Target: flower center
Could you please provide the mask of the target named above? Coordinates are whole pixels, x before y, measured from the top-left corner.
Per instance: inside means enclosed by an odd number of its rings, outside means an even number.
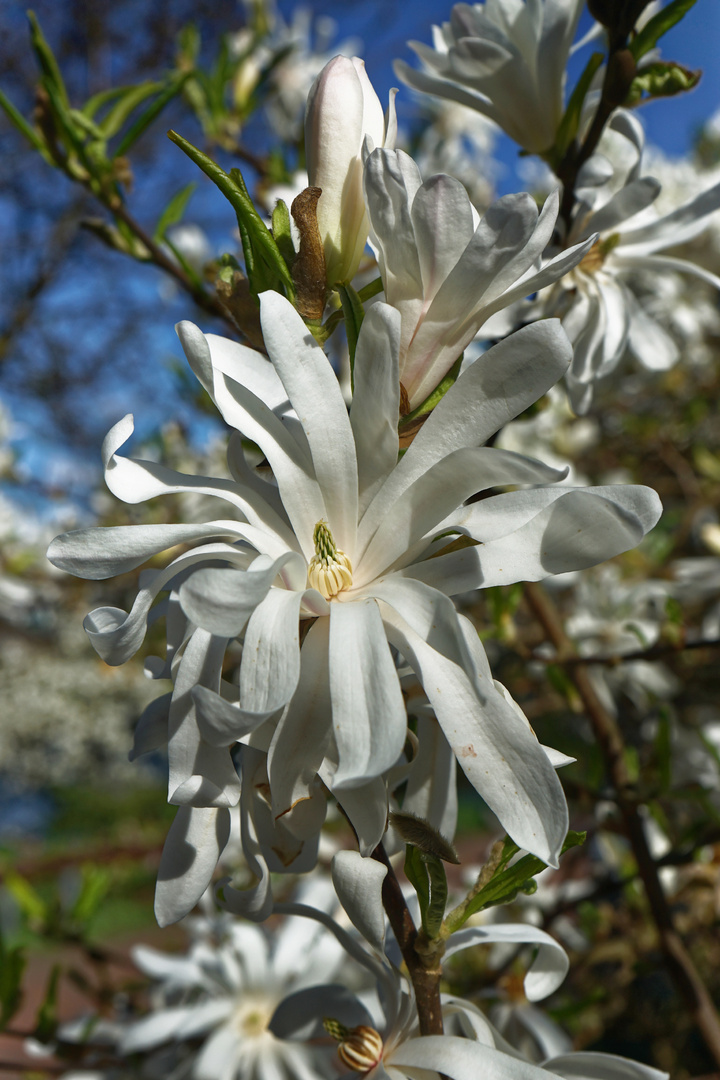
[[[338,1041],[338,1054],[345,1067],[362,1074],[372,1069],[382,1060],[383,1044],[381,1036],[375,1029],[366,1025],[362,1025],[349,1029],[338,1021],[330,1018],[325,1018],[323,1022],[325,1028],[329,1035]]]
[[[313,537],[316,555],[311,559],[308,569],[308,580],[310,587],[317,589],[325,599],[329,600],[352,585],[352,565],[347,555],[336,547],[330,529],[325,521],[319,521],[314,528]]]
[[[241,1001],[235,1011],[235,1020],[237,1028],[244,1037],[255,1039],[267,1033],[268,1026],[276,1004],[262,996],[251,1001]]]
[[[577,269],[589,274],[593,274],[601,269],[607,256],[618,244],[621,238],[618,233],[613,233],[604,239],[596,241],[595,243],[579,263]]]

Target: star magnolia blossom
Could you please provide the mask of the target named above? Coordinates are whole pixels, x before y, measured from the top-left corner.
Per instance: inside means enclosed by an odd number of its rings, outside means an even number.
[[[628,346],[648,370],[666,370],[676,362],[680,353],[672,338],[640,305],[632,290],[632,272],[681,272],[694,275],[720,289],[720,278],[690,261],[657,253],[691,240],[706,227],[709,215],[720,209],[720,182],[666,215],[658,217],[653,207],[662,187],[653,177],[639,177],[639,161],[619,190],[602,186],[596,190],[586,189],[568,237],[573,245],[599,233],[596,243],[573,271],[540,298],[543,314],[562,314],[563,324],[574,347],[574,358],[566,379],[569,397],[576,412],[585,413],[591,405],[594,381],[610,374],[617,366]],[[635,124],[632,131],[625,123],[628,134],[638,138]]]
[[[386,126],[381,104],[366,73],[364,62],[356,57],[335,56],[322,70],[315,80],[308,96],[305,125],[305,141],[309,184],[323,189],[317,205],[317,221],[324,249],[327,286],[351,280],[356,273],[368,236],[368,222],[363,197],[363,166],[361,152],[366,135],[377,146],[393,146],[397,134],[393,90],[390,99]]]
[[[369,1080],[414,1080],[419,1075],[434,1080],[443,1075],[455,1080],[477,1080],[478,1076],[501,1080],[548,1080],[553,1077],[617,1080],[667,1080],[667,1074],[615,1055],[590,1053],[562,1054],[536,1066],[504,1039],[476,1006],[459,998],[442,995],[443,1021],[459,1028],[463,1035],[420,1036],[412,985],[385,956],[385,918],[380,895],[386,868],[370,860],[362,860],[356,852],[344,851],[333,859],[333,885],[352,923],[372,949],[365,950],[328,916],[305,905],[281,904],[276,909],[317,919],[329,928],[350,953],[374,973],[379,987],[377,1007],[351,994],[341,985],[316,986],[293,994],[280,1004],[270,1023],[270,1029],[282,1039],[316,1040],[324,1028],[337,1038],[340,1061],[352,1071],[345,1074],[346,1080],[359,1072]],[[525,977],[525,990],[530,1000],[541,1000],[560,986],[569,963],[563,949],[546,932],[526,924],[498,924],[459,931],[449,939],[446,955],[477,945],[494,943],[531,944],[538,950]],[[322,1026],[322,1017],[332,1018]]]
[[[143,1054],[168,1042],[179,1044],[197,1040],[202,1043],[186,1062],[187,1074],[198,1080],[252,1080],[271,1076],[280,1080],[306,1080],[329,1075],[327,1050],[279,1040],[268,1027],[280,1000],[302,988],[337,977],[343,967],[347,967],[347,957],[337,940],[315,921],[289,917],[273,935],[272,942],[262,928],[226,919],[220,940],[196,939],[186,954],[173,955],[140,945],[132,950],[136,966],[155,981],[153,998],[160,1005],[139,1021],[129,1024],[118,1045],[121,1055]],[[308,904],[315,899],[320,910],[329,905],[322,882],[315,881],[305,892]],[[336,898],[326,881],[333,904]]]
[[[418,42],[409,43],[423,63],[423,69],[417,71],[401,60],[395,61],[395,72],[402,81],[415,89],[457,102],[479,111],[494,121],[527,151],[541,154],[552,148],[563,112],[563,95],[566,65],[579,17],[584,5],[583,0],[488,0],[483,4],[456,4],[452,10],[450,22],[433,28],[433,48]]]
[[[549,261],[537,272],[536,266],[552,236],[558,209],[558,192],[550,194],[540,214],[529,194],[508,195],[494,202],[480,222],[461,182],[443,173],[423,182],[415,162],[404,152],[379,149],[370,154],[365,164],[365,189],[373,243],[376,247],[386,301],[401,313],[400,378],[407,396],[406,412],[418,407],[432,392],[491,315],[560,278],[581,260],[594,242],[587,238]]]
[[[184,809],[228,807],[241,797],[230,748],[241,739],[267,749],[270,793],[276,819],[311,806],[318,775],[340,798],[368,853],[384,833],[387,795],[383,775],[400,758],[408,725],[392,645],[415,671],[462,769],[519,845],[555,865],[567,828],[567,807],[554,769],[523,716],[495,686],[476,630],[455,609],[448,596],[475,588],[541,578],[594,564],[636,545],[661,512],[656,493],[638,486],[577,489],[553,486],[564,474],[526,457],[480,445],[560,379],[571,357],[567,339],[556,321],[546,321],[519,331],[469,367],[442,400],[399,462],[398,441],[400,315],[385,304],[375,305],[365,317],[357,347],[354,396],[349,416],[331,365],[291,305],[276,293],[261,298],[261,321],[271,364],[250,349],[181,323],[179,333],[192,367],[228,423],[261,448],[278,486],[258,478],[246,464],[239,439],[230,443],[231,481],[189,476],[117,454],[133,429],[128,417],[106,437],[103,451],[108,485],[115,494],[134,503],[165,493],[192,490],[218,496],[232,506],[238,517],[191,525],[150,525],[82,530],[55,539],[48,554],[56,566],[99,579],[132,569],[167,547],[203,541],[144,578],[132,611],[100,607],[84,623],[96,651],[111,664],[123,663],[140,647],[154,600],[163,589],[176,588],[177,603],[165,607],[175,686],[169,708],[169,799]],[[199,818],[183,848],[195,847],[212,871],[225,828],[209,815]],[[244,636],[239,689],[221,685],[222,659],[228,642]],[[465,506],[475,492],[508,485],[533,485]],[[299,622],[306,632],[299,648]]]

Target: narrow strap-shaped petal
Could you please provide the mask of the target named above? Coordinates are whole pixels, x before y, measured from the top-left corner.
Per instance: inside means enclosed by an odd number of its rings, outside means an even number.
[[[456,952],[475,945],[495,943],[530,944],[536,947],[536,952],[524,981],[525,993],[529,1001],[539,1001],[553,993],[563,982],[569,967],[569,959],[563,947],[548,934],[539,928],[525,923],[498,923],[487,926],[465,928],[454,933],[450,939],[444,955],[449,956]]]
[[[275,292],[265,292],[260,298],[263,335],[271,358],[303,427],[311,453],[316,479],[321,490],[333,534],[339,547],[350,554],[354,550],[357,521],[358,476],[354,440],[347,411],[337,379],[325,354],[308,330],[300,316],[287,299]]]
[[[609,232],[652,204],[657,198],[661,190],[660,182],[651,177],[645,177],[629,182],[614,195],[597,211],[586,220],[583,227],[583,239],[591,233]]]
[[[376,861],[363,858],[358,851],[340,851],[333,857],[331,869],[333,885],[339,899],[352,923],[370,945],[380,953],[384,955],[385,927],[385,913],[382,900],[382,885],[387,873],[387,867]]]
[[[180,601],[185,612],[192,621],[212,633],[232,639],[239,634],[251,615],[266,596],[278,576],[287,565],[297,561],[297,571],[305,569],[303,559],[296,553],[289,552],[270,563],[263,558],[258,558],[246,571],[230,568],[207,567],[194,572],[184,581],[179,590]]]
[[[331,732],[331,711],[328,662],[329,619],[321,616],[311,627],[302,646],[300,679],[294,696],[287,710],[278,723],[268,754],[268,772],[271,790],[273,811],[276,817],[284,815],[299,801],[310,797],[310,788],[325,755]]]
[[[203,740],[197,721],[195,701],[192,695],[192,688],[200,683],[214,690],[219,689],[222,665],[227,643],[225,639],[212,636],[199,628],[193,634],[186,647],[177,670],[169,713],[168,762],[169,766],[168,801],[177,805],[212,806],[235,806],[240,798],[240,781],[227,745],[219,748]]]
[[[404,1069],[435,1070],[455,1080],[476,1080],[480,1077],[490,1077],[494,1080],[557,1080],[557,1075],[550,1071],[509,1056],[496,1049],[471,1040],[452,1036],[424,1036],[406,1041],[392,1051],[385,1063],[400,1071]]]
[[[456,759],[436,718],[419,715],[417,719],[417,732],[419,748],[410,768],[406,791],[403,801],[403,809],[426,819],[450,841],[454,838],[457,821]]]
[[[235,481],[183,474],[154,462],[117,456],[117,451],[132,435],[134,428],[133,417],[129,414],[112,428],[103,441],[102,454],[106,484],[112,493],[127,503],[136,504],[161,495],[190,492],[218,497],[237,507],[250,524],[262,531],[256,535],[264,537],[263,549],[279,555],[281,549],[297,549],[297,543],[291,531],[272,509],[267,502],[250,489],[243,489]]]
[[[568,1080],[668,1080],[669,1074],[642,1063],[616,1055],[589,1051],[580,1051],[554,1057],[543,1062],[543,1071],[547,1069]]]
[[[226,846],[230,832],[230,817],[227,808],[181,806],[178,811],[167,836],[160,862],[155,897],[155,912],[158,923],[162,927],[178,921],[191,911],[209,885],[220,855]]]
[[[552,575],[593,566],[635,546],[658,519],[662,508],[654,490],[640,486],[627,486],[592,489],[535,489],[525,504],[519,499],[514,507],[520,515],[529,506],[540,507],[532,517],[513,531],[504,532],[497,539],[483,540],[476,546],[426,560],[398,572],[396,576],[421,581],[450,595],[470,589],[524,581],[536,581]],[[475,535],[466,518],[464,525],[470,535]],[[491,509],[502,513],[502,504],[495,503]],[[480,524],[475,538],[479,539],[483,532]],[[519,492],[512,495],[526,495],[530,492]],[[507,508],[512,512],[514,500]]]
[[[399,496],[390,514],[382,521],[356,566],[354,578],[358,585],[372,580],[385,570],[414,557],[413,548],[448,515],[472,495],[492,487],[514,484],[538,484],[562,480],[566,473],[519,454],[488,447],[474,447],[454,451],[435,463]]]
[[[129,613],[114,607],[102,607],[94,610],[86,616],[83,626],[94,648],[106,663],[114,666],[123,664],[138,650],[145,636],[150,609],[157,595],[170,584],[172,580],[199,563],[217,560],[238,564],[244,568],[247,564],[247,554],[229,545],[219,543],[204,545],[181,555],[162,570],[148,574],[150,579],[143,583]]]
[[[332,708],[332,729],[338,752],[338,767],[333,779],[333,788],[352,787],[380,775],[396,763],[405,742],[407,721],[404,703],[395,666],[384,634],[381,617],[376,602],[370,598],[353,602],[331,604],[329,641],[330,689]]]
[[[563,376],[572,356],[572,350],[566,335],[557,320],[547,320],[520,330],[490,350],[466,369],[433,411],[404,456],[375,496],[362,519],[358,533],[359,550],[363,550],[385,517],[389,514],[402,492],[435,463],[454,450],[483,444],[499,429],[535,401]]]
[[[378,487],[397,464],[398,454],[398,422],[400,403],[399,351],[401,326],[400,313],[385,303],[376,303],[366,312],[357,342],[354,369],[354,390],[350,413],[350,420],[356,447],[360,503],[358,512],[362,513]]]
[[[490,679],[475,670],[454,607],[446,597],[425,587],[416,588],[393,577],[377,587],[388,638],[415,670],[458,761],[473,786],[480,793],[517,844],[555,866],[567,831],[567,808],[562,788],[547,758],[534,735],[494,687]]]
[[[135,569],[154,555],[171,547],[200,539],[218,538],[247,539],[247,529],[242,523],[230,521],[212,521],[199,524],[152,524],[109,527],[93,527],[69,532],[56,537],[48,547],[47,558],[57,567],[76,576],[96,580],[106,579]]]
[[[326,759],[319,771],[319,777],[332,793],[350,822],[356,834],[360,854],[364,857],[370,856],[382,839],[387,827],[388,805],[388,790],[384,777],[377,777],[369,780],[359,786],[351,788],[333,788],[334,766]]]

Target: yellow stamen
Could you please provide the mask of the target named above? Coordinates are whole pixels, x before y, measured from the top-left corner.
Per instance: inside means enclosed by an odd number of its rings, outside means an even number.
[[[316,553],[310,562],[308,570],[308,580],[310,587],[317,589],[325,599],[329,600],[352,585],[352,565],[347,555],[336,547],[330,529],[325,521],[319,521],[314,528],[313,539]]]

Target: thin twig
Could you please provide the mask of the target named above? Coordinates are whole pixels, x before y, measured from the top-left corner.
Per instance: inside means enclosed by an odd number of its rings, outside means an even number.
[[[650,853],[640,813],[638,796],[627,769],[624,740],[615,719],[607,712],[597,696],[591,682],[585,660],[572,667],[570,677],[582,700],[616,792],[616,799],[644,887],[651,915],[654,921],[668,970],[678,990],[692,1013],[706,1045],[716,1063],[720,1066],[720,1021],[712,1000],[689,954],[675,929],[672,916],[659,877],[657,867]],[[539,583],[526,583],[525,596],[532,611],[562,658],[576,655],[573,644],[566,634],[560,618],[552,600]]]
[[[720,648],[720,637],[711,639],[699,639],[674,643],[666,643],[655,645],[647,649],[621,654],[617,653],[585,656],[579,655],[556,657],[532,654],[529,659],[551,665],[557,664],[562,666],[599,665],[614,667],[624,663],[641,660],[653,660],[669,655],[680,654],[686,651],[707,648]]]
[[[382,901],[409,973],[415,992],[420,1031],[422,1035],[443,1035],[443,1023],[440,996],[441,971],[439,966],[429,969],[425,967],[415,948],[419,936],[391,863],[381,842],[374,851],[372,857],[386,867],[387,871],[382,888]]]
[[[109,208],[113,214],[127,225],[148,251],[154,264],[173,277],[193,298],[198,305],[211,314],[229,324],[235,333],[236,325],[231,320],[225,307],[214,295],[195,285],[184,271],[143,228],[131,214],[123,202],[119,201]]]

